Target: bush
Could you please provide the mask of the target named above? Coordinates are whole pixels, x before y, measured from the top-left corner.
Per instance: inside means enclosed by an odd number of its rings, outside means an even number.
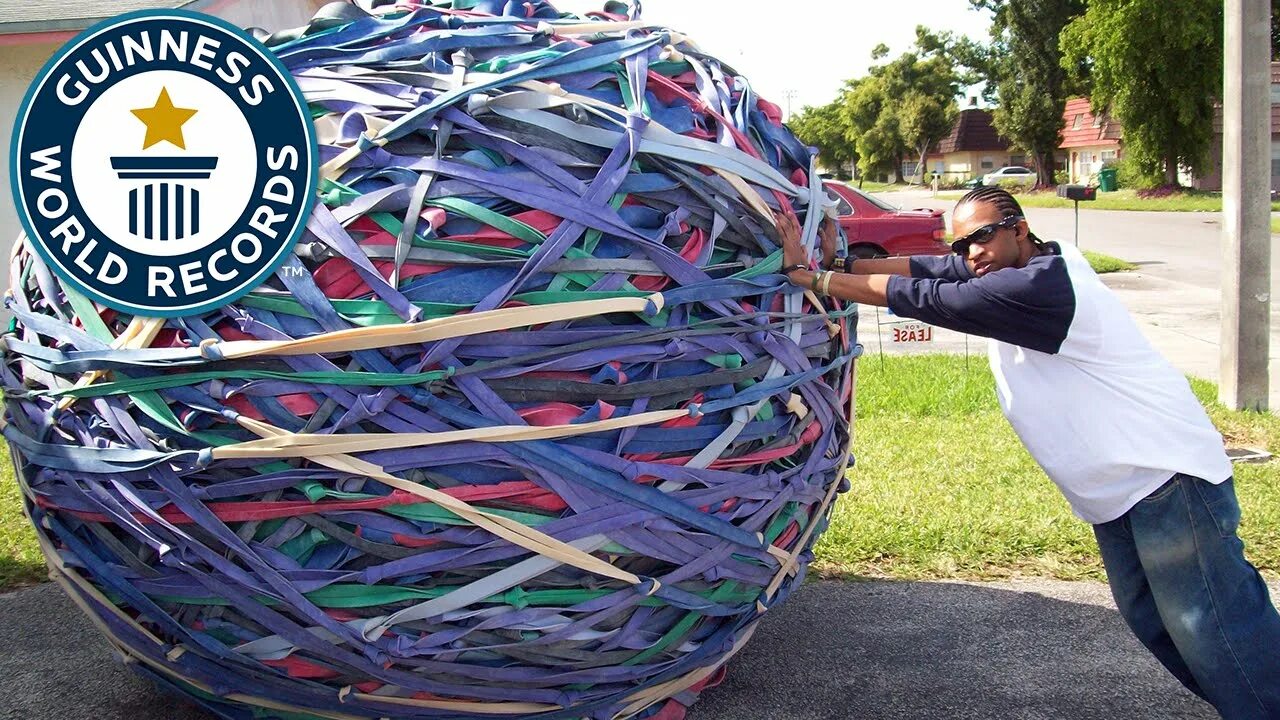
[[[996,185],[1013,195],[1024,194],[1030,190],[1030,186],[1016,180],[999,180]]]
[[[1140,190],[1148,190],[1159,188],[1164,182],[1163,173],[1141,168],[1131,156],[1124,156],[1116,166],[1117,170],[1117,182],[1119,187],[1132,188]]]
[[[1063,185],[1069,183],[1069,175],[1067,171],[1061,170],[1054,172],[1053,181],[1055,185]]]

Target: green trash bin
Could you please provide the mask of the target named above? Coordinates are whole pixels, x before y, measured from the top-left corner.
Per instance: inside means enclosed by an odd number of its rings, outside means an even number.
[[[1117,172],[1115,168],[1102,168],[1099,173],[1099,190],[1105,192],[1117,191]]]

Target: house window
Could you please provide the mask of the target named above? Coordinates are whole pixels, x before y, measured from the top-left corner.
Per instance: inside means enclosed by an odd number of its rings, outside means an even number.
[[[1103,121],[1101,114],[1094,116],[1092,126],[1094,128],[1101,128]]]
[[[1113,150],[1103,150],[1101,153],[1101,158],[1102,162],[1114,161],[1117,157],[1117,151]]]
[[[1083,122],[1083,114],[1077,113],[1074,117],[1072,128],[1074,130],[1078,130],[1082,128]]]
[[[1009,165],[1014,166],[1026,166],[1026,155],[1011,155],[1009,161]]]
[[[989,170],[994,168],[994,162],[992,156],[983,156],[980,165],[981,169],[985,170]]]
[[[1280,105],[1280,84],[1272,84],[1270,87],[1270,101],[1272,105]]]
[[[1280,177],[1280,143],[1273,142],[1271,146],[1271,175],[1274,177]]]

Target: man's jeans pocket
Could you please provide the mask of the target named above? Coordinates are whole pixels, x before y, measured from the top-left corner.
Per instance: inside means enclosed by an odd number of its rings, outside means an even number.
[[[1176,474],[1140,501],[1139,504],[1145,504],[1149,505],[1157,503],[1167,498],[1177,490],[1181,484],[1180,480],[1183,476]]]
[[[1195,489],[1196,495],[1204,504],[1209,514],[1214,521],[1221,536],[1225,538],[1235,535],[1238,529],[1241,517],[1241,513],[1235,491],[1233,478],[1229,478],[1224,482],[1216,484],[1197,478],[1182,475]]]

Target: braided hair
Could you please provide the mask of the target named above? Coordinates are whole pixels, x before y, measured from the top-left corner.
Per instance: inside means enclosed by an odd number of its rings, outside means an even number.
[[[956,208],[967,204],[978,203],[992,205],[1000,214],[1001,218],[1017,216],[1025,218],[1025,213],[1014,196],[1006,190],[998,186],[980,186],[965,194],[957,203]],[[1043,245],[1043,241],[1028,230],[1028,238],[1037,246]]]

